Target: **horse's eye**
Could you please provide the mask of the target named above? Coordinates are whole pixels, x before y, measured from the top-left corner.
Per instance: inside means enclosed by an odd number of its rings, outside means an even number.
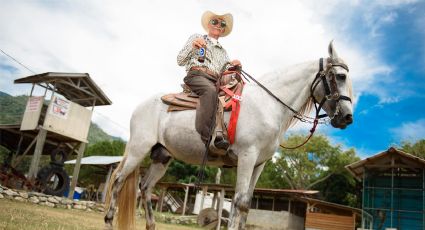
[[[336,74],[336,76],[337,80],[341,80],[342,81],[346,80],[346,75],[344,74]]]

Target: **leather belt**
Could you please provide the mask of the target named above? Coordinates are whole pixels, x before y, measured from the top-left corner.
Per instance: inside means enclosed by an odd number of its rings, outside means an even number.
[[[214,77],[215,78],[219,77],[217,76],[219,75],[210,70],[206,67],[195,66],[190,68],[191,72],[193,70],[201,71],[209,75]]]

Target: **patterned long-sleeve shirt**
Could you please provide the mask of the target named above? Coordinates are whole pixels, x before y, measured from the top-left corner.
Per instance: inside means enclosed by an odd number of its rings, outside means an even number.
[[[190,36],[183,48],[179,53],[177,57],[177,62],[179,66],[185,66],[187,72],[191,68],[195,66],[200,67],[206,67],[210,70],[217,74],[220,74],[227,69],[230,65],[229,63],[230,61],[226,51],[218,42],[214,42],[206,36],[199,34],[195,34]],[[206,50],[205,59],[203,63],[198,61],[198,53],[199,49],[193,48],[192,43],[197,38],[204,38],[206,42]]]

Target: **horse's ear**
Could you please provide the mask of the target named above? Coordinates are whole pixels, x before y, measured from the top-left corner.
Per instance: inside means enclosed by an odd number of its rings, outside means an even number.
[[[333,40],[331,40],[330,44],[329,42],[328,50],[329,56],[333,59],[337,59],[338,57],[337,53],[334,48],[333,44]]]

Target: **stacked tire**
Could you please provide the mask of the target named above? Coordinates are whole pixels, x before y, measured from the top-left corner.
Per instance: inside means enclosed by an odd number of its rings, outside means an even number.
[[[41,192],[50,195],[59,196],[63,196],[66,191],[69,191],[69,177],[63,167],[66,159],[66,154],[64,150],[60,149],[57,149],[52,152],[51,156],[51,160],[50,164],[40,169],[37,175],[37,178]]]

